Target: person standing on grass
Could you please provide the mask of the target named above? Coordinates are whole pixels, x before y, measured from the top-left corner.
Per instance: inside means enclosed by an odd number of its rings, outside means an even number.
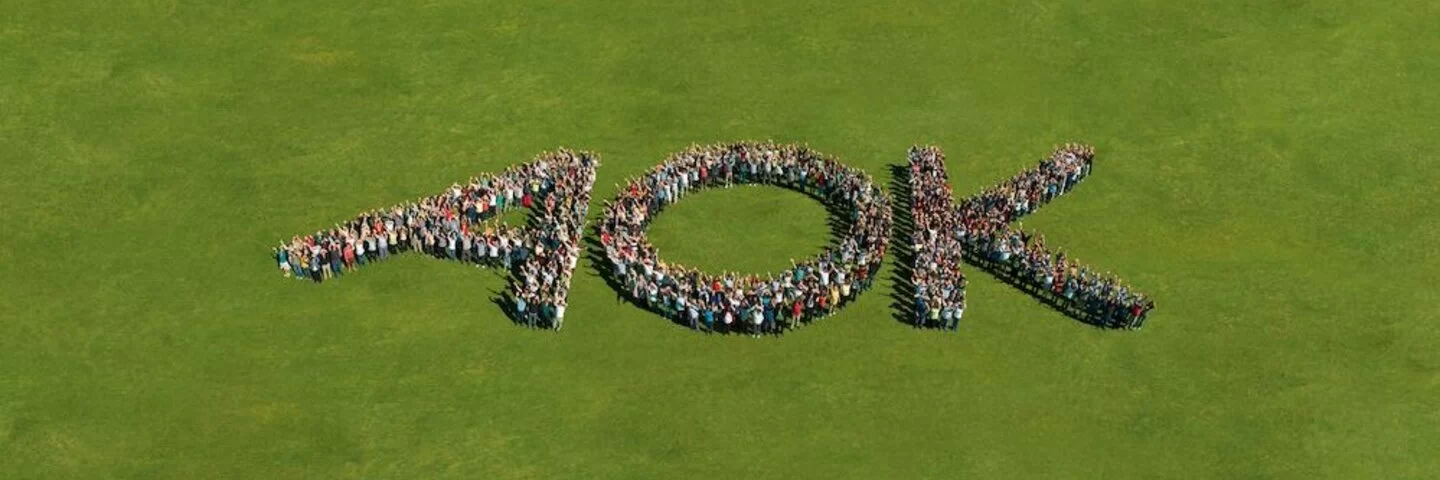
[[[292,251],[290,257],[291,269],[295,274],[297,279],[308,280],[308,262],[304,260],[303,249]]]
[[[540,317],[538,323],[541,327],[548,325],[553,328],[554,322],[555,307],[547,298],[541,297],[536,299],[539,306]]]
[[[321,280],[327,280],[334,277],[327,268],[331,258],[329,254],[328,245],[324,244],[318,244],[309,248],[309,256],[312,264],[318,264],[319,267],[318,272]]]
[[[363,234],[365,238],[366,250],[369,260],[373,262],[379,258],[378,245],[376,236],[367,229],[363,229]]]
[[[917,328],[923,328],[924,324],[924,320],[928,314],[928,309],[927,302],[924,295],[918,293],[915,295],[914,316],[914,326]]]
[[[314,246],[302,247],[302,249],[310,263],[319,267],[316,271],[321,280],[325,280],[331,278],[331,274],[328,270],[330,257],[326,255],[328,245],[316,244]]]
[[[773,333],[777,332],[776,325],[777,310],[782,306],[775,303],[771,296],[766,295],[761,298],[761,309],[763,313],[762,333]]]
[[[273,250],[273,254],[277,262],[280,269],[282,270],[283,278],[291,278],[291,268],[288,259],[288,252],[282,243],[280,246]]]
[[[564,317],[567,303],[563,296],[552,299],[555,305],[554,326],[554,330],[558,332],[563,328]]]
[[[963,291],[959,296],[957,303],[957,307],[954,319],[954,326],[952,330],[958,331],[959,325],[967,308],[967,299]]]
[[[749,309],[751,317],[751,322],[750,327],[752,337],[759,338],[761,334],[762,326],[764,319],[763,307],[759,305],[752,305]]]
[[[308,258],[310,275],[311,279],[316,283],[322,283],[322,269],[317,257],[312,255],[312,256]]]
[[[835,284],[831,284],[829,288],[829,295],[828,308],[826,312],[826,316],[833,316],[841,300],[841,289],[839,285]]]
[[[816,308],[811,317],[811,322],[813,322],[816,318],[832,316],[833,312],[832,306],[829,302],[829,293],[822,289],[822,291],[817,293],[814,298]]]
[[[343,275],[342,256],[338,245],[332,241],[326,241],[328,242],[317,250],[321,267],[323,278],[337,278]]]
[[[386,234],[387,236],[387,246],[389,247],[387,255],[391,254],[398,253],[400,246],[398,242],[402,241],[395,229],[393,222],[387,220]]]
[[[357,239],[353,241],[354,249],[354,256],[359,266],[363,266],[367,263],[366,259],[367,251],[366,251],[363,239]]]
[[[476,244],[475,240],[472,236],[468,234],[468,224],[462,224],[462,232],[460,236],[459,250],[459,261],[469,263],[483,263],[483,259],[472,255],[475,250]]]
[[[793,302],[791,309],[791,319],[789,323],[789,329],[793,330],[799,326],[804,312],[804,304],[801,298],[797,297]]]
[[[530,328],[534,328],[534,324],[529,317],[527,310],[528,306],[524,298],[524,295],[517,293],[514,297],[515,310],[517,319],[524,323]]]
[[[298,255],[295,250],[290,250],[287,255],[290,268],[290,271],[298,278],[302,278],[307,274],[304,270],[300,268]]]
[[[1134,329],[1142,329],[1145,322],[1149,311],[1153,310],[1156,306],[1154,301],[1146,299],[1141,309],[1141,312],[1135,324]]]
[[[354,270],[355,266],[355,250],[352,243],[348,241],[344,243],[342,253],[340,260],[343,262],[343,266],[345,270]]]
[[[686,312],[691,328],[698,331],[701,330],[700,325],[700,315],[695,302],[693,300],[685,302]]]
[[[932,298],[929,304],[928,317],[928,321],[925,325],[941,326],[940,319],[940,312],[944,307],[944,303],[937,297],[932,297]]]
[[[376,232],[378,258],[382,260],[388,259],[390,246],[389,235],[391,234],[384,232]]]

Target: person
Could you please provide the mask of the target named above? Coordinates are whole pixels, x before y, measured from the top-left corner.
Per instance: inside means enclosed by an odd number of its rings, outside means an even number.
[[[563,325],[566,307],[566,301],[563,297],[552,301],[555,306],[554,326],[554,330],[558,332],[563,328]]]
[[[700,330],[700,316],[699,311],[693,302],[686,302],[686,311],[690,326],[695,330]]]
[[[314,283],[321,283],[323,280],[321,271],[320,262],[316,259],[309,260],[310,266],[310,276]]]
[[[347,241],[343,244],[342,259],[345,270],[352,271],[356,268],[356,249],[352,242]]]
[[[280,247],[273,250],[273,254],[280,267],[284,278],[291,278],[291,269],[288,258],[288,252],[284,247],[283,242]]]
[[[345,270],[343,263],[342,254],[338,251],[338,247],[333,244],[330,247],[321,249],[322,257],[322,267],[329,267],[325,274],[326,278],[336,278],[342,276]],[[353,250],[351,254],[353,258]]]
[[[291,259],[292,271],[296,274],[296,278],[300,280],[309,280],[308,269],[308,259],[304,258],[303,253],[296,252],[291,254],[290,259]]]
[[[806,311],[815,311],[813,296],[805,295],[802,297],[798,297],[793,301],[792,310],[792,319],[788,328],[792,330],[799,327],[804,320]]]
[[[932,300],[927,311],[928,315],[928,322],[920,326],[930,325],[943,326],[940,322],[940,312],[944,309],[944,305],[939,298],[932,298]]]
[[[527,326],[534,328],[534,325],[529,316],[527,310],[528,304],[523,296],[516,296],[514,300],[515,309],[518,317],[524,320]]]
[[[917,328],[924,328],[925,319],[929,312],[929,308],[928,303],[924,295],[916,293],[915,297],[914,316],[914,326]]]
[[[550,325],[553,329],[555,314],[555,304],[552,302],[544,302],[539,305],[538,312],[538,317],[536,320],[537,325]]]
[[[761,299],[762,303],[760,309],[763,314],[763,319],[761,333],[777,333],[776,320],[778,307],[768,295]]]
[[[965,299],[963,295],[961,295],[953,311],[953,315],[950,326],[949,326],[952,331],[957,331],[961,320],[965,311]]]
[[[753,337],[758,338],[761,336],[762,330],[762,325],[764,321],[764,307],[757,305],[751,308],[752,321],[751,322],[751,333]]]
[[[299,279],[303,279],[306,273],[305,271],[300,268],[300,261],[296,254],[287,250],[287,259],[290,271]]]

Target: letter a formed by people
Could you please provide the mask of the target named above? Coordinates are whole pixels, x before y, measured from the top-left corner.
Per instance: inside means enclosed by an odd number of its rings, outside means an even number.
[[[931,146],[910,148],[907,178],[900,183],[909,189],[912,221],[907,244],[913,251],[909,281],[914,290],[913,318],[915,326],[957,329],[966,305],[965,293],[966,279],[960,268],[962,258],[1080,321],[1103,327],[1139,329],[1155,303],[1109,273],[1101,274],[1046,244],[1043,236],[1012,226],[1014,222],[1067,193],[1091,174],[1094,156],[1093,147],[1067,143],[1036,166],[954,205],[941,149]]]
[[[287,275],[317,283],[336,278],[394,254],[416,252],[443,259],[506,269],[510,274],[510,287],[503,302],[513,321],[533,327],[561,328],[572,276],[577,263],[599,157],[593,153],[562,150],[540,154],[528,163],[514,165],[499,173],[474,177],[463,183],[455,183],[441,193],[385,208],[369,211],[327,229],[297,236],[275,249],[280,268]],[[519,209],[530,210],[527,226],[504,225],[501,215]]]

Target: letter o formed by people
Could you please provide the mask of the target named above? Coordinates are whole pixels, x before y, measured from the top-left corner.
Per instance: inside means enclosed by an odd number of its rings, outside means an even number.
[[[633,303],[703,333],[779,334],[833,314],[870,287],[887,250],[892,220],[888,197],[863,170],[852,168],[801,145],[745,142],[692,147],[674,154],[641,177],[629,179],[613,202],[606,202],[599,235],[609,265],[606,274],[612,286]],[[765,184],[795,190],[822,201],[831,212],[843,212],[846,234],[820,254],[776,275],[716,275],[663,261],[644,233],[651,220],[663,209],[694,190],[739,184]]]

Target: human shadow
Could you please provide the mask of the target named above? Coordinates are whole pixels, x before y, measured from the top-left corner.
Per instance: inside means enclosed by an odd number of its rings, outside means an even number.
[[[894,321],[909,326],[915,326],[913,302],[915,291],[912,281],[915,253],[913,249],[914,241],[914,227],[911,215],[913,200],[910,184],[910,169],[904,165],[891,164],[887,166],[891,174],[890,189],[892,200],[891,204],[894,234],[891,251],[895,259],[895,267],[891,272],[893,287],[891,293],[891,309]]]

